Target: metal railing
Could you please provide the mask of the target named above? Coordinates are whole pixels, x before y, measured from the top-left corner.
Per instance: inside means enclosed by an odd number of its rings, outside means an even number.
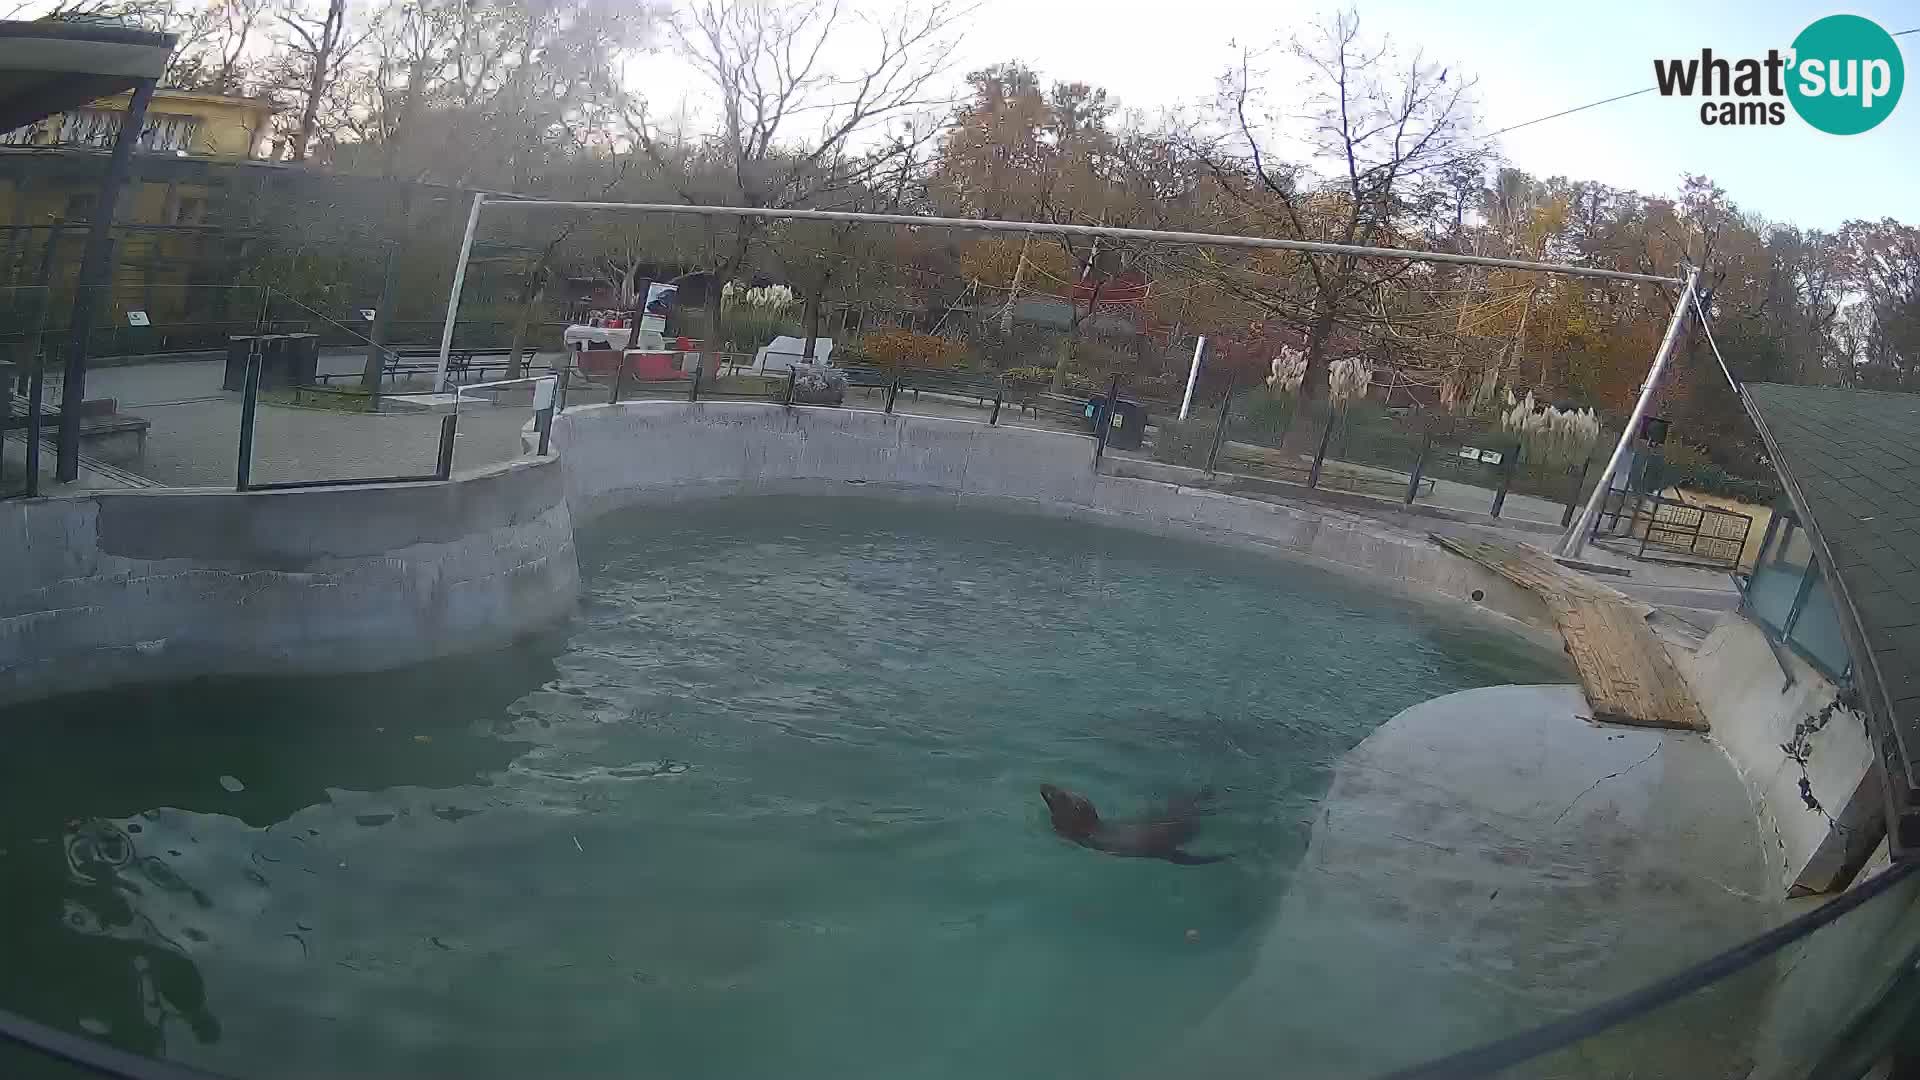
[[[1608,493],[1594,521],[1591,539],[1597,542],[1609,540],[1638,541],[1635,557],[1676,556],[1685,561],[1715,568],[1736,569],[1742,561],[1753,522],[1752,517],[1738,512],[1687,503],[1660,495],[1617,490]]]

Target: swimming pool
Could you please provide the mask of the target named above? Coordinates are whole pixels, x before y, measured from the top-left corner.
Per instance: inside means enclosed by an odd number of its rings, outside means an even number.
[[[762,498],[614,514],[580,539],[588,596],[570,626],[507,651],[385,674],[279,681],[213,681],[18,707],[4,717],[15,742],[0,779],[0,1007],[125,1046],[241,1076],[1106,1076],[1169,1046],[1232,990],[1302,851],[1334,760],[1404,707],[1468,686],[1569,681],[1561,658],[1465,618],[1300,564],[1081,524],[861,500]],[[1208,788],[1213,798],[1193,849],[1236,857],[1197,868],[1094,854],[1052,836],[1036,789],[1046,781],[1082,790],[1112,816]]]

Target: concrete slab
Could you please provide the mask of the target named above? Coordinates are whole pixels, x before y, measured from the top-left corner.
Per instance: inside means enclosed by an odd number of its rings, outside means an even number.
[[[1758,933],[1775,915],[1759,836],[1739,778],[1721,750],[1699,735],[1596,725],[1586,718],[1580,690],[1571,686],[1502,686],[1453,694],[1407,709],[1344,757],[1316,820],[1309,848],[1241,987],[1196,1030],[1179,1053],[1178,1076],[1368,1077],[1504,1036],[1644,985]],[[1712,1024],[1674,1011],[1672,1031],[1641,1051],[1638,1071],[1605,1054],[1578,1055],[1526,1076],[1738,1076],[1765,988],[1763,979],[1714,996]]]

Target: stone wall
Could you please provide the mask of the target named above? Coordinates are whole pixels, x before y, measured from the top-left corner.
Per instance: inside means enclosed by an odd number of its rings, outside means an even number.
[[[441,483],[259,492],[143,490],[0,502],[0,703],[139,682],[218,674],[316,673],[375,670],[503,644],[570,611],[579,591],[571,521],[558,462],[549,458],[509,463]]]

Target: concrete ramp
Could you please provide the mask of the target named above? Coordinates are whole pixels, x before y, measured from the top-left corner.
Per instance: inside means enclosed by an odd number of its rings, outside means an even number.
[[[1710,726],[1672,659],[1647,621],[1651,608],[1562,565],[1545,552],[1528,544],[1470,540],[1433,534],[1431,538],[1443,548],[1479,564],[1538,595],[1548,609],[1573,660],[1596,720],[1637,726],[1706,731]]]

